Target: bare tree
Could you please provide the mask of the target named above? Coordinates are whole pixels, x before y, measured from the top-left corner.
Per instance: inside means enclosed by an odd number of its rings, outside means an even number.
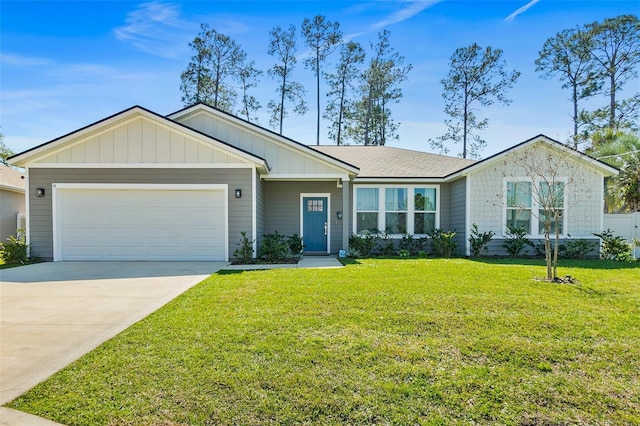
[[[297,47],[296,32],[295,28],[292,24],[287,31],[278,26],[270,31],[270,42],[268,52],[270,55],[275,56],[278,61],[268,72],[270,76],[278,82],[278,86],[276,92],[279,96],[279,100],[271,100],[268,104],[268,108],[271,112],[270,125],[275,128],[279,128],[279,133],[282,134],[283,125],[283,121],[287,114],[285,106],[286,101],[293,103],[293,112],[302,115],[307,112],[307,107],[304,97],[306,92],[303,86],[299,83],[292,80],[292,72],[297,61],[296,56]]]
[[[591,195],[591,186],[586,184],[585,169],[574,160],[568,158],[568,154],[560,149],[552,149],[541,143],[522,150],[511,151],[505,158],[505,164],[514,164],[518,170],[510,175],[504,172],[503,176],[508,178],[506,201],[506,205],[522,215],[519,219],[524,222],[533,218],[537,218],[538,230],[529,229],[527,233],[536,233],[544,235],[544,243],[547,277],[547,281],[558,281],[557,267],[560,235],[568,233],[565,227],[565,212],[581,202]]]
[[[320,141],[320,85],[321,65],[331,53],[333,53],[342,41],[342,34],[339,28],[339,23],[326,20],[324,16],[318,15],[311,20],[305,18],[302,25],[302,34],[308,47],[312,48],[312,56],[305,60],[305,66],[312,69],[315,73],[316,81],[317,119],[316,138],[316,144],[319,145]]]
[[[491,105],[496,101],[508,106],[512,101],[506,97],[505,92],[512,87],[520,76],[519,72],[506,70],[506,63],[502,58],[502,49],[482,48],[475,43],[467,47],[456,49],[450,60],[450,70],[446,79],[441,80],[444,89],[442,95],[445,100],[445,112],[452,118],[445,121],[448,131],[445,135],[429,141],[432,147],[446,153],[450,150],[443,144],[450,140],[456,143],[463,142],[462,158],[469,157],[478,158],[482,149],[486,146],[486,142],[473,132],[485,129],[488,124],[488,119],[477,121],[475,104],[483,107]]]

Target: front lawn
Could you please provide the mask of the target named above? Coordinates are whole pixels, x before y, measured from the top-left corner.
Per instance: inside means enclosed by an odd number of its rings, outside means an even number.
[[[451,259],[361,260],[342,269],[255,271],[214,275],[155,313],[114,338],[9,405],[68,425],[351,424],[640,424],[640,267],[627,264],[587,261],[562,262],[561,274],[578,277],[580,284],[549,284],[531,279],[545,274],[543,262]]]

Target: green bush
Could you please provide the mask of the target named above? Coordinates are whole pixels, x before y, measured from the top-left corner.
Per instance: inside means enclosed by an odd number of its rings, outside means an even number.
[[[241,232],[242,237],[241,242],[237,244],[238,248],[235,250],[233,254],[236,259],[243,264],[248,264],[253,262],[253,252],[254,254],[253,244],[256,240],[249,240],[246,235],[245,231]]]
[[[293,263],[298,259],[302,249],[301,239],[296,234],[290,237],[280,234],[276,231],[276,233],[264,235],[260,245],[259,255],[262,260],[267,263]],[[292,250],[290,243],[294,246],[294,250]],[[297,253],[293,251],[297,249]]]
[[[0,243],[0,258],[7,264],[25,264],[30,261],[29,254],[28,244],[26,244],[26,238],[24,234],[24,230],[18,230],[19,237],[11,236],[8,237],[5,243]]]
[[[453,252],[457,245],[453,240],[454,236],[456,235],[456,231],[450,231],[446,232],[441,229],[436,229],[426,234],[430,237],[433,252],[436,256],[448,258],[452,256]]]
[[[597,241],[592,241],[581,239],[575,240],[568,240],[564,242],[566,243],[560,245],[559,250],[561,256],[565,258],[576,259],[583,259],[592,251],[598,247]]]
[[[513,227],[509,226],[507,229],[507,234],[503,243],[501,247],[504,247],[511,257],[515,257],[519,256],[521,252],[527,245],[530,246],[535,247],[534,243],[530,239],[526,237],[527,231],[522,228]]]
[[[471,256],[480,256],[484,251],[485,255],[488,251],[487,246],[492,239],[495,234],[491,231],[481,233],[476,223],[472,224],[471,235],[469,239],[471,251]]]
[[[627,262],[633,261],[633,252],[634,245],[628,242],[622,236],[614,236],[612,230],[608,229],[599,234],[597,233],[592,234],[602,239],[602,246],[600,255],[602,259]]]
[[[425,242],[425,238],[415,238],[414,236],[405,233],[400,241],[399,246],[400,251],[407,251],[410,255],[415,256],[422,250]]]
[[[351,234],[349,241],[349,247],[360,253],[360,257],[369,257],[374,248],[376,244],[376,238],[373,234],[361,235],[355,234]]]
[[[379,235],[377,241],[377,251],[381,254],[385,256],[389,256],[393,254],[395,249],[394,241],[388,233],[384,232]]]

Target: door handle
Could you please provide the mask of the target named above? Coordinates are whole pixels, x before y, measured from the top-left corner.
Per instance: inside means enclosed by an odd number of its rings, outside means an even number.
[[[324,235],[326,236],[328,233],[328,224],[326,221],[324,224]]]

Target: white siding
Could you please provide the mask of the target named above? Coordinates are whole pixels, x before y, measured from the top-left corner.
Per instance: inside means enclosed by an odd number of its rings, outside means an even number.
[[[514,158],[506,155],[504,161],[496,162],[470,174],[470,223],[476,223],[482,232],[492,231],[496,234],[496,238],[501,238],[505,233],[504,216],[504,180],[514,177],[526,177],[527,174]],[[593,237],[592,233],[600,231],[603,212],[602,202],[603,174],[578,163],[573,159],[566,157],[567,174],[575,174],[574,170],[579,167],[578,177],[580,182],[567,188],[566,202],[567,226],[567,231],[573,238],[584,237]],[[550,151],[553,155],[561,155],[556,151],[539,144],[527,148],[535,150],[545,149]]]

